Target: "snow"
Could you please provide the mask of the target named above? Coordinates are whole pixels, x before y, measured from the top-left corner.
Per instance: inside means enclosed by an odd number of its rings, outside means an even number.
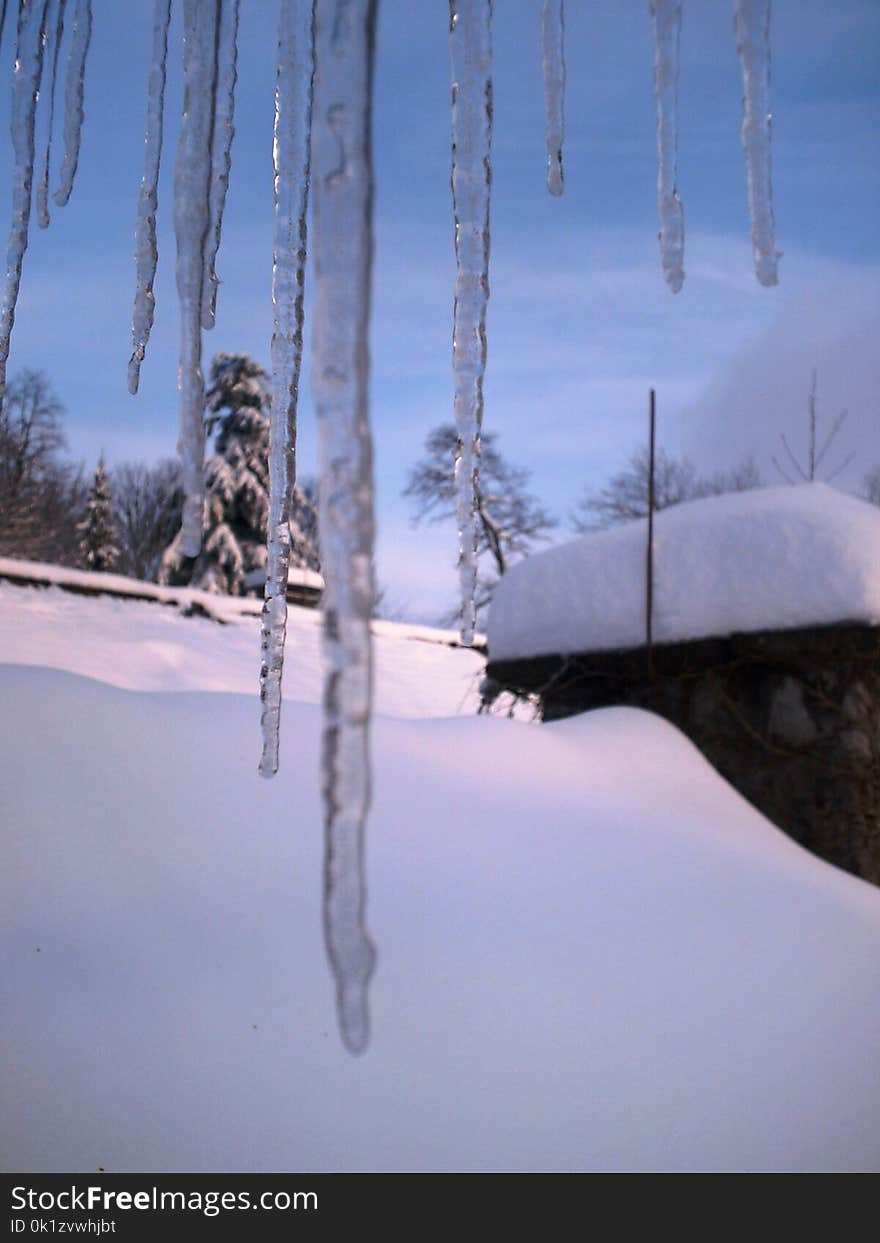
[[[333,990],[322,949],[318,615],[292,607],[281,773],[272,784],[259,780],[251,745],[258,618],[241,615],[224,626],[153,604],[0,583],[0,752],[3,758],[0,881],[7,1004],[1,1021],[7,1078],[0,1144],[2,1168],[34,1170],[574,1170],[627,1169],[872,1170],[880,1157],[880,979],[876,970],[880,893],[798,848],[734,793],[671,725],[638,710],[610,709],[539,728],[487,717],[452,718],[455,696],[477,677],[477,654],[425,641],[420,629],[377,624],[377,703],[373,732],[375,782],[368,857],[371,928],[379,948],[368,1053],[351,1060],[336,1037]]]
[[[178,609],[132,599],[86,597],[56,588],[22,587],[1,580],[10,568],[31,563],[0,561],[0,661],[63,670],[132,691],[181,691],[230,692],[248,696],[255,717],[260,644],[260,600],[221,597],[187,589],[153,588],[157,598]],[[456,639],[454,632],[388,622],[372,622],[377,669],[377,708],[380,713],[405,718],[474,714],[479,704],[478,686],[485,666],[480,654],[451,646]],[[290,606],[288,628],[290,652],[284,690],[291,699],[316,705],[322,702],[323,677],[319,650],[321,614],[316,610]],[[58,569],[57,578],[82,584],[100,580],[147,589],[151,586],[113,575],[99,575]],[[240,740],[243,751],[256,762],[255,722],[251,720]],[[210,616],[182,616],[180,610],[196,605]]]
[[[375,794],[369,837],[370,924],[380,950],[372,991],[372,1042],[364,1058],[349,1058],[338,1039],[321,929],[321,804],[317,786],[320,711],[287,687],[281,771],[272,784],[259,780],[250,750],[253,696],[219,693],[135,694],[56,670],[1,667],[4,825],[0,871],[6,1004],[2,1019],[6,1082],[0,1158],[5,1169],[90,1171],[449,1170],[871,1170],[880,1158],[880,980],[876,969],[880,905],[878,891],[806,854],[746,805],[668,724],[636,710],[612,709],[537,729],[495,718],[374,722]],[[118,629],[117,661],[139,662],[135,612],[148,610],[176,627],[234,640],[237,632],[145,605],[2,587],[1,596],[88,608]],[[56,647],[74,665],[89,637],[83,618]],[[474,659],[471,653],[412,643],[435,658]],[[15,606],[14,634],[30,628],[35,615]]]
[[[849,622],[880,623],[880,509],[821,484],[750,491],[684,503],[655,514],[653,642],[666,643],[747,632]],[[490,613],[488,639],[491,660],[509,660],[545,654],[620,649],[642,646],[645,636],[646,520],[638,520],[543,551],[512,567],[497,586]]]

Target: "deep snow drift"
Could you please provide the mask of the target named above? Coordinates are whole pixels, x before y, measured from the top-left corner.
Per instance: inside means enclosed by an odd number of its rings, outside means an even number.
[[[166,651],[190,657],[203,642],[202,685],[224,666],[236,678],[244,635],[256,653],[258,632],[189,618],[157,606],[2,587],[2,659],[56,665],[55,669],[0,667],[0,810],[4,963],[2,1168],[34,1170],[713,1169],[874,1169],[880,1159],[880,976],[880,892],[801,851],[743,802],[674,729],[648,714],[617,708],[543,727],[484,717],[415,721],[381,717],[374,722],[375,788],[368,846],[369,920],[380,950],[371,1002],[372,1041],[364,1057],[350,1058],[339,1041],[321,931],[321,809],[317,778],[320,717],[304,674],[287,687],[281,771],[272,784],[256,775],[258,705],[255,694],[130,692],[62,671],[65,664],[141,684],[172,685]],[[452,683],[446,661],[470,677],[475,654],[407,640],[379,670],[378,691],[387,704]],[[287,671],[313,656],[298,628]],[[166,637],[151,649],[145,611]]]
[[[735,633],[854,621],[880,623],[880,508],[816,483],[711,497],[671,507],[655,515],[653,636],[656,644]],[[645,580],[647,521],[641,519],[537,553],[512,568],[497,585],[489,617],[488,640],[492,660],[506,660],[546,654],[637,647],[645,642]]]

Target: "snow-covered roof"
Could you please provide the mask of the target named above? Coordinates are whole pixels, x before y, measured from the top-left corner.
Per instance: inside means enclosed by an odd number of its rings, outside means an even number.
[[[880,623],[880,509],[819,483],[710,497],[670,508],[655,515],[653,639],[658,643],[849,621]],[[496,587],[488,627],[489,654],[493,661],[556,653],[634,648],[644,644],[647,522],[643,519],[589,535],[534,555],[509,570]]]

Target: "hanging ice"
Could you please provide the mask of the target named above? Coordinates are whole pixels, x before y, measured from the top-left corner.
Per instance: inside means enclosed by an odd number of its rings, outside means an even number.
[[[231,166],[231,147],[234,134],[234,95],[237,76],[237,38],[239,18],[239,0],[227,0],[219,5],[215,81],[215,105],[214,109],[212,166],[209,205],[210,222],[206,239],[204,287],[202,306],[202,327],[211,330],[215,323],[217,289],[219,284],[215,269],[215,263],[221,237],[223,216]]]
[[[79,159],[81,133],[84,116],[84,80],[86,59],[91,36],[92,24],[91,0],[76,0],[73,25],[66,72],[65,93],[65,112],[63,130],[65,152],[60,177],[60,185],[53,198],[58,206],[66,206],[72,190]]]
[[[325,717],[322,764],[325,823],[324,925],[328,952],[336,980],[339,1017],[343,1040],[351,1052],[362,1052],[368,1040],[367,987],[376,955],[365,928],[364,829],[370,798],[369,728],[372,692],[371,615],[374,595],[372,446],[368,415],[368,330],[372,258],[371,99],[375,0],[316,0],[315,69],[312,134],[315,281],[313,388],[319,423],[321,471],[319,492],[322,571],[324,578]]]
[[[564,0],[543,0],[541,19],[542,62],[546,107],[547,183],[548,191],[556,197],[563,193],[563,174],[562,153],[564,133],[564,103],[565,81],[564,38]]]
[[[677,166],[677,96],[682,5],[680,0],[651,0],[654,59],[653,67],[658,157],[658,204],[660,224],[659,240],[664,278],[674,294],[683,286],[684,224],[682,205],[676,189]]]
[[[755,269],[758,281],[766,287],[778,284],[778,252],[775,245],[771,177],[770,48],[770,0],[735,0],[735,27],[743,80],[743,117],[741,133],[747,169],[748,196]]]
[[[156,214],[158,203],[158,182],[163,136],[164,97],[165,92],[168,34],[171,12],[171,0],[154,0],[152,53],[148,81],[144,168],[138,196],[135,242],[136,283],[132,327],[132,353],[128,369],[128,389],[133,394],[138,391],[141,364],[145,356],[155,312],[155,299],[153,288],[158,261]]]
[[[50,35],[52,49],[49,90],[49,103],[45,142],[43,153],[41,170],[37,185],[37,221],[40,228],[47,228],[50,222],[48,204],[51,149],[54,124],[57,71],[60,50],[63,34],[66,0],[55,0],[57,11],[54,30],[49,20],[50,0],[46,16],[46,41],[44,46],[48,48]]]
[[[181,338],[178,383],[180,394],[180,451],[184,500],[179,550],[187,557],[195,557],[200,550],[204,502],[204,386],[201,368],[201,332],[205,261],[205,241],[209,225],[213,101],[216,76],[217,5],[213,3],[202,3],[198,0],[183,0],[184,49],[184,96],[175,174],[175,231],[177,243],[176,277],[180,308]]]
[[[261,700],[262,754],[259,771],[265,776],[273,776],[278,767],[281,685],[287,617],[287,589],[291,539],[290,518],[295,475],[296,416],[303,342],[303,301],[305,269],[314,52],[313,41],[313,6],[297,0],[281,0],[275,99],[274,154],[275,217],[272,298],[273,302],[272,375],[269,464],[270,482],[267,573],[262,622]]]
[[[455,291],[453,344],[454,408],[458,441],[455,466],[459,539],[459,572],[461,595],[461,641],[468,647],[474,639],[477,566],[475,514],[483,404],[483,382],[486,358],[486,313],[489,294],[488,269],[490,240],[489,217],[491,172],[490,161],[492,122],[491,36],[492,0],[450,0],[450,35],[452,70],[452,184],[457,272]]]
[[[6,256],[6,268],[0,313],[0,409],[2,407],[11,334],[13,328],[24,254],[27,249],[35,150],[34,130],[36,105],[43,66],[43,32],[47,0],[22,0],[19,9],[15,61],[13,73],[11,130],[14,163],[12,189],[12,216]]]

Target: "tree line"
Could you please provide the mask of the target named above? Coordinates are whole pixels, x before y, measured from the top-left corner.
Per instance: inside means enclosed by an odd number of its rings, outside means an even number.
[[[196,558],[183,557],[178,546],[183,495],[176,461],[164,460],[150,466],[133,461],[107,469],[101,459],[91,480],[64,458],[63,408],[44,373],[26,370],[10,381],[0,416],[0,554],[119,573],[140,579],[234,595],[261,590],[265,575],[269,482],[268,456],[270,395],[268,375],[259,364],[244,354],[218,354],[211,363],[205,410],[206,433],[214,444],[205,466],[206,498],[203,548]],[[482,438],[475,503],[479,566],[478,605],[484,611],[497,580],[515,562],[552,537],[560,522],[530,489],[530,471],[508,461],[499,449],[497,433],[487,432]],[[402,496],[410,503],[414,524],[454,521],[457,432],[452,424],[442,424],[428,433],[423,454],[410,471]],[[649,465],[647,448],[633,451],[625,465],[599,489],[585,489],[567,520],[576,533],[592,532],[648,514]],[[702,475],[688,457],[659,450],[654,463],[654,503],[656,511],[693,499],[760,487],[764,482],[752,456],[728,470]],[[290,524],[292,566],[320,570],[317,487],[312,479],[296,485]],[[802,464],[782,437],[788,460],[801,478],[813,479],[845,416],[839,415],[823,441],[817,437],[816,381],[814,376],[808,404],[808,452]],[[880,465],[865,477],[861,495],[880,505]]]
[[[108,468],[100,459],[91,481],[64,457],[63,408],[44,373],[26,370],[9,382],[0,419],[0,556],[10,556],[117,573],[170,585],[187,585],[223,594],[240,595],[261,587],[265,573],[268,499],[269,380],[263,368],[245,355],[217,354],[211,364],[205,409],[206,431],[215,441],[205,467],[206,496],[204,546],[197,559],[181,556],[178,541],[183,499],[178,463],[167,459],[150,466],[135,461]],[[319,569],[316,488],[308,481],[295,489],[291,519],[291,565]]]

